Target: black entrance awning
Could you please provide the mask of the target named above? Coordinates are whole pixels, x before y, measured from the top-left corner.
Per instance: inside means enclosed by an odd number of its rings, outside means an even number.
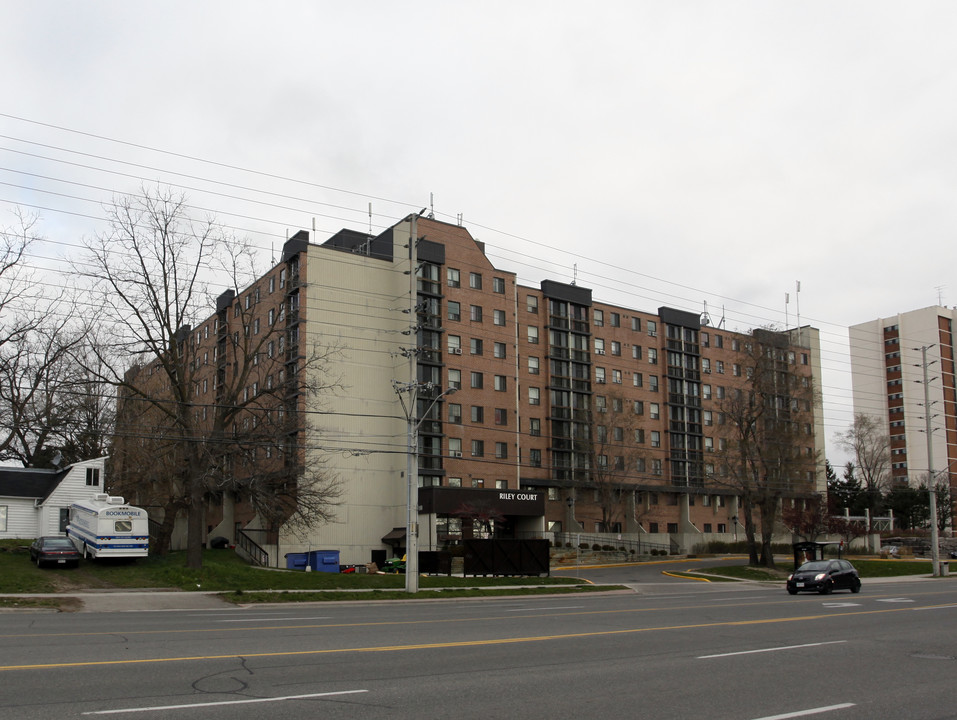
[[[395,528],[384,536],[381,539],[383,543],[392,544],[398,544],[404,541],[406,537],[406,528],[402,527],[398,528]]]

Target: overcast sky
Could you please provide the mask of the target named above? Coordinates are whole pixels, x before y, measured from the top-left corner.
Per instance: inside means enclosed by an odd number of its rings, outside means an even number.
[[[822,329],[828,457],[841,459],[831,440],[851,419],[846,326],[938,303],[957,305],[955,222],[957,218],[957,2],[836,2],[487,2],[118,2],[44,3],[7,0],[0,7],[5,100],[0,107],[0,226],[8,225],[13,204],[38,209],[47,243],[35,264],[48,264],[102,224],[102,203],[115,193],[135,192],[142,181],[183,186],[192,200],[267,250],[315,219],[318,242],[342,227],[369,229],[369,202],[375,231],[432,202],[437,219],[463,222],[487,247],[493,263],[536,285],[544,276],[592,288],[596,299],[654,312],[661,304],[701,312],[735,330],[800,320]]]

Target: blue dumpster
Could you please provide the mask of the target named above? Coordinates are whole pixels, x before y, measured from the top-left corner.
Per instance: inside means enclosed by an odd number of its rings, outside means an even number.
[[[286,565],[286,569],[295,570],[304,570],[308,562],[308,553],[285,553]]]
[[[308,553],[308,563],[313,572],[322,572],[339,573],[340,550],[315,550]]]

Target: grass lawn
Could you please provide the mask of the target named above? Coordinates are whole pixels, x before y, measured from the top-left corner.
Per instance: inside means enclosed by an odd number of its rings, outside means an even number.
[[[851,562],[857,570],[862,579],[920,575],[932,575],[932,565],[929,560],[897,560],[861,559],[851,558]],[[791,565],[780,564],[776,570],[746,566],[730,566],[709,568],[706,575],[695,575],[699,577],[710,575],[717,575],[728,578],[758,581],[785,581],[792,570]]]
[[[28,551],[22,548],[29,542],[2,540],[0,544],[0,593],[66,593],[92,589],[162,589],[235,591],[280,590],[396,590],[404,595],[405,579],[403,575],[348,574],[293,571],[256,568],[245,563],[233,552],[226,550],[205,550],[203,568],[197,571],[185,567],[185,552],[175,552],[165,556],[151,556],[130,562],[82,560],[78,568],[38,568],[30,562]],[[431,576],[420,578],[420,588],[425,589],[447,589],[479,586],[490,587],[518,584],[547,587],[580,585],[581,581],[575,578],[557,577],[503,577],[473,578]]]

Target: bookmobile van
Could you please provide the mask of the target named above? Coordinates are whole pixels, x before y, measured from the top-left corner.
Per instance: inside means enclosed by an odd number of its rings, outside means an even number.
[[[147,556],[149,536],[148,515],[144,509],[127,505],[123,497],[97,493],[87,500],[74,502],[70,508],[67,535],[85,558],[134,558]]]

